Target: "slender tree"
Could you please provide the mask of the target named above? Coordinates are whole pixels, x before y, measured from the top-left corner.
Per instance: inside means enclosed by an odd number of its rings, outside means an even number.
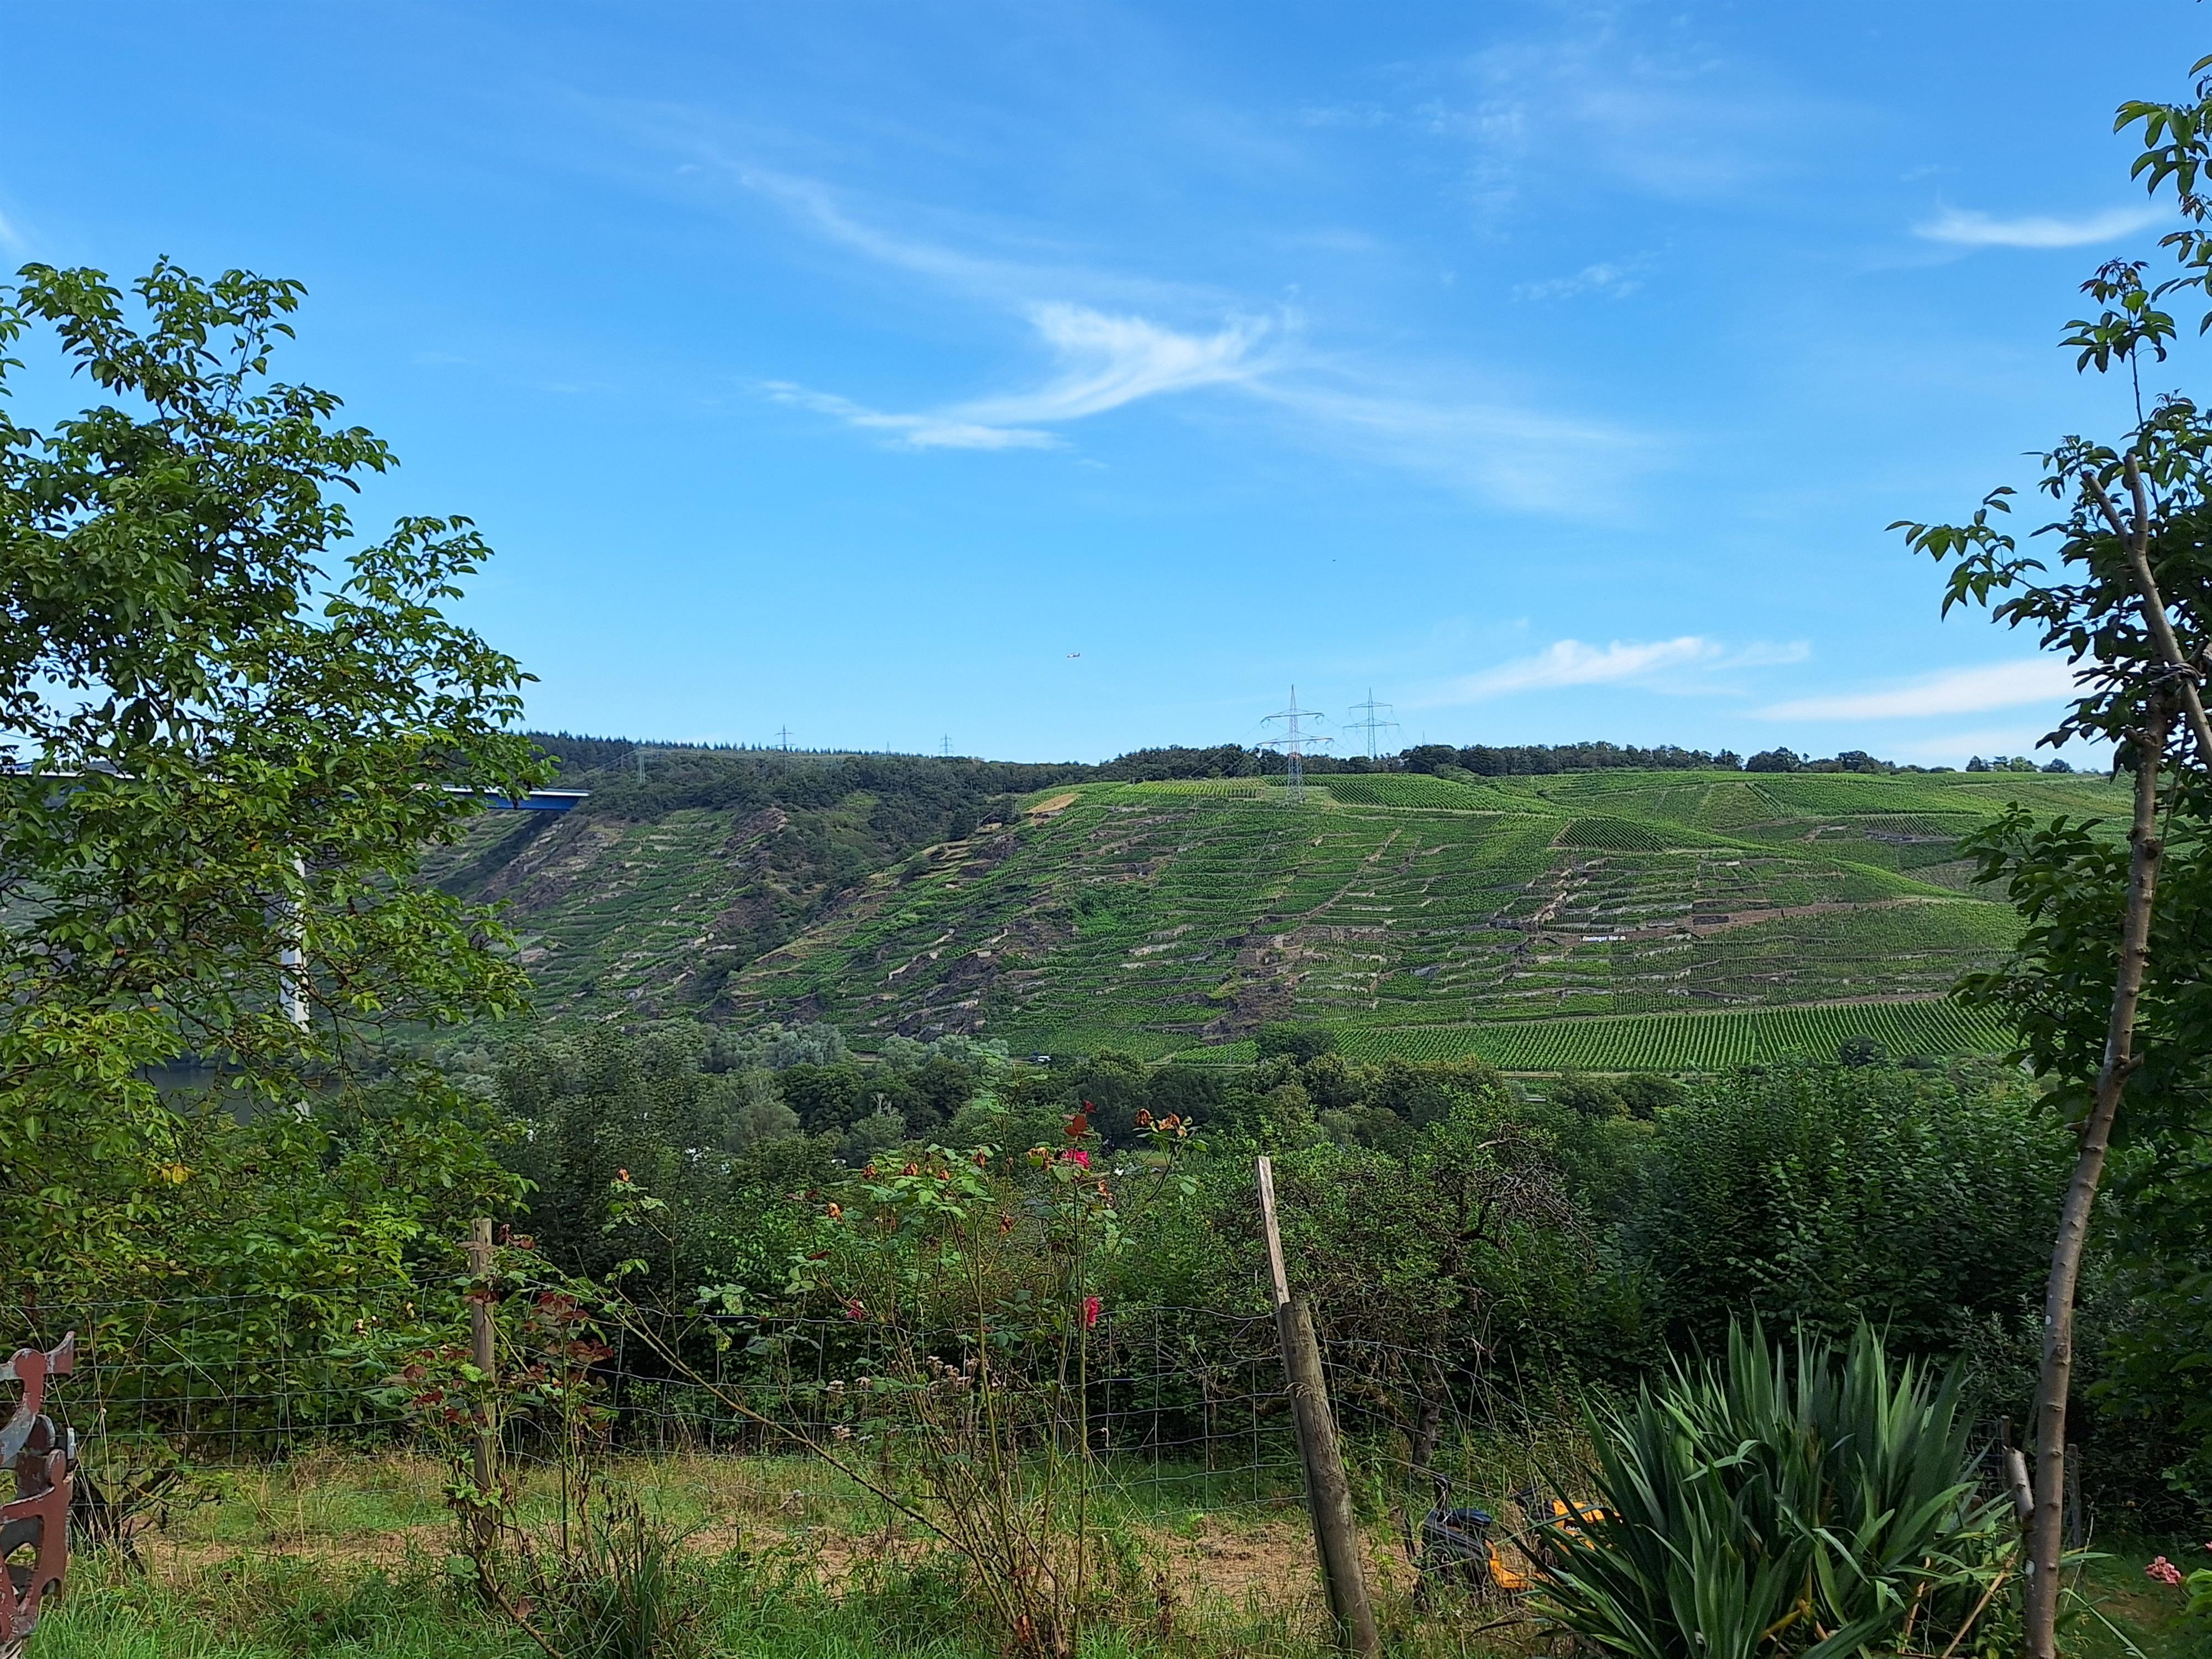
[[[2002,526],[2013,491],[1996,490],[1966,525],[1899,524],[1912,548],[1951,565],[1943,608],[1976,604],[2005,624],[2028,627],[2075,665],[2079,697],[2045,744],[2085,739],[2112,743],[2134,780],[2134,814],[2124,845],[2094,822],[2034,819],[2016,807],[1972,842],[1983,879],[2004,885],[2027,925],[2014,957],[1960,988],[1967,999],[2005,1009],[2022,1034],[2024,1054],[2080,1135],[2078,1165],[2063,1200],[2047,1284],[2036,1420],[2036,1470],[2027,1546],[2027,1649],[2037,1659],[2055,1656],[2076,1291],[2109,1152],[2128,1136],[2173,1132],[2206,1097],[2212,1007],[2205,988],[2206,939],[2197,914],[2157,902],[2162,878],[2182,868],[2182,891],[2197,893],[2212,847],[2212,735],[2200,690],[2212,641],[2212,418],[2178,392],[2144,396],[2143,376],[2166,362],[2179,333],[2169,302],[2192,291],[2212,299],[2212,203],[2197,191],[2212,150],[2212,58],[2198,63],[2193,103],[2123,105],[2117,129],[2142,128],[2142,148],[2132,170],[2155,198],[2170,189],[2184,227],[2164,240],[2177,270],[2154,283],[2147,261],[2112,261],[2082,285],[2100,311],[2070,324],[2064,339],[2082,370],[2126,373],[2135,394],[2136,424],[2113,445],[2069,436],[2045,455],[2039,488],[2057,503],[2060,516],[2037,533],[2056,542],[2056,565],[2027,555]]]

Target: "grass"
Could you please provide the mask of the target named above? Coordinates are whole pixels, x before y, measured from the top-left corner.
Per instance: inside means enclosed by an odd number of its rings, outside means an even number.
[[[424,1458],[331,1454],[276,1469],[234,1471],[214,1483],[215,1499],[145,1540],[143,1571],[99,1557],[81,1559],[33,1646],[33,1659],[519,1659],[541,1651],[490,1618],[446,1569],[448,1540],[438,1467]],[[955,1570],[885,1533],[868,1499],[818,1467],[789,1458],[680,1455],[619,1462],[614,1472],[657,1516],[688,1534],[684,1583],[701,1609],[699,1659],[997,1659],[1007,1650]],[[1180,1484],[1137,1480],[1101,1500],[1103,1594],[1083,1650],[1087,1659],[1317,1658],[1329,1651],[1312,1575],[1310,1537],[1293,1492],[1214,1486],[1194,1471]],[[2179,1621],[2179,1596],[2143,1578],[2142,1567],[2157,1553],[2193,1565],[2195,1540],[2107,1541],[2081,1581],[2087,1604],[2069,1646],[2090,1659],[2206,1659],[2212,1644]],[[1356,1469],[1379,1610],[1393,1652],[1413,1659],[1543,1652],[1542,1639],[1527,1627],[1474,1632],[1502,1610],[1452,1605],[1425,1619],[1413,1613],[1387,1508],[1389,1482]],[[1462,1495],[1478,1502],[1528,1477],[1531,1448],[1475,1448]],[[543,1512],[550,1499],[542,1476],[525,1487],[525,1507]],[[1565,1445],[1539,1456],[1545,1468],[1574,1458]]]
[[[2122,1537],[2096,1541],[2097,1556],[2082,1571],[2069,1630],[2061,1633],[2069,1648],[2087,1659],[2212,1659],[2212,1626],[2192,1625],[2183,1617],[2184,1592],[2149,1581],[2143,1570],[2156,1555],[2166,1555],[2186,1572],[2200,1565],[2212,1565],[2203,1540]]]
[[[211,1480],[211,1499],[143,1542],[143,1571],[96,1557],[81,1561],[38,1638],[37,1659],[269,1659],[313,1655],[347,1659],[414,1659],[459,1655],[499,1659],[542,1651],[489,1615],[447,1568],[451,1535],[441,1502],[442,1470],[425,1458],[331,1455],[279,1469],[234,1471]],[[609,1474],[685,1541],[684,1584],[702,1611],[702,1656],[903,1655],[980,1659],[1007,1650],[955,1566],[884,1519],[866,1494],[820,1465],[790,1458],[684,1455],[618,1462]],[[1327,1650],[1304,1517],[1293,1494],[1192,1469],[1170,1483],[1136,1478],[1096,1499],[1100,1589],[1084,1651],[1097,1659],[1152,1654],[1317,1656]],[[520,1510],[540,1516],[551,1513],[548,1474],[524,1477]],[[1449,1651],[1449,1632],[1419,1635],[1420,1651]]]

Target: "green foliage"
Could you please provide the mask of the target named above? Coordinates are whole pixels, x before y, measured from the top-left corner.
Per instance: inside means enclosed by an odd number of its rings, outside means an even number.
[[[632,1293],[684,1307],[710,1288],[721,1306],[748,1309],[781,1292],[790,1254],[806,1224],[787,1200],[833,1175],[838,1134],[852,1124],[817,1122],[811,1136],[779,1091],[778,1078],[817,1079],[843,1066],[709,1073],[701,1064],[716,1051],[705,1030],[678,1021],[627,1033],[613,1027],[532,1034],[505,1048],[495,1072],[498,1102],[527,1132],[507,1153],[513,1169],[530,1184],[526,1223],[547,1260],[567,1272],[602,1279],[629,1261],[640,1263]],[[625,1194],[649,1193],[660,1207],[643,1212]]]
[[[2102,1347],[2103,1375],[2092,1389],[2102,1432],[2112,1437],[2111,1419],[2126,1422],[2146,1445],[2145,1464],[2165,1479],[2179,1512],[2173,1519],[2212,1519],[2212,1122],[2201,1114],[2195,1121],[2142,1136],[2117,1159],[2106,1221],[2109,1282],[2105,1299],[2118,1311],[2111,1317]]]
[[[699,1651],[696,1628],[704,1613],[702,1565],[684,1553],[685,1534],[654,1514],[606,1460],[606,1431],[613,1419],[597,1370],[616,1356],[593,1317],[593,1301],[546,1285],[543,1259],[516,1247],[470,1289],[493,1322],[495,1363],[489,1374],[458,1344],[436,1345],[412,1354],[387,1385],[388,1398],[413,1414],[424,1439],[441,1450],[449,1472],[445,1495],[453,1523],[447,1578],[469,1588],[483,1607],[557,1659],[685,1659]],[[495,1446],[523,1427],[551,1452],[556,1502],[551,1516],[531,1513],[503,1457],[481,1467],[475,1453],[486,1439]]]
[[[1076,1112],[1049,1142],[1014,1152],[984,1145],[957,1152],[934,1145],[848,1178],[819,1211],[811,1249],[793,1255],[792,1288],[805,1306],[840,1308],[866,1347],[856,1374],[824,1388],[831,1408],[859,1413],[862,1430],[901,1450],[880,1467],[870,1489],[951,1547],[966,1565],[975,1592],[994,1611],[1012,1650],[1063,1659],[1075,1653],[1102,1544],[1089,1511],[1106,1483],[1092,1447],[1091,1346],[1112,1265],[1127,1248],[1129,1212],[1190,1187],[1175,1166],[1190,1140],[1185,1125],[1143,1125],[1150,1157],[1110,1170],[1086,1114]],[[832,1434],[851,1439],[854,1426],[841,1421]]]
[[[1346,1068],[1328,1055],[1300,1067],[1283,1059],[1260,1063],[1235,1082],[1208,1137],[1212,1153],[1192,1164],[1198,1190],[1189,1202],[1156,1207],[1131,1251],[1132,1275],[1116,1283],[1117,1296],[1169,1308],[1264,1308],[1255,1264],[1263,1261],[1248,1148],[1273,1142],[1283,1237],[1291,1277],[1330,1338],[1358,1346],[1343,1363],[1358,1368],[1364,1352],[1378,1368],[1360,1382],[1365,1398],[1411,1428],[1431,1380],[1388,1375],[1387,1357],[1416,1331],[1424,1349],[1462,1356],[1543,1392],[1573,1377],[1621,1375],[1644,1350],[1636,1272],[1613,1254],[1583,1193],[1604,1157],[1583,1121],[1556,1108],[1518,1101],[1493,1071],[1478,1065]],[[1299,1140],[1280,1135],[1282,1102],[1335,1099]]]
[[[1682,1085],[1670,1078],[1654,1072],[1635,1073],[1620,1079],[1615,1089],[1632,1117],[1646,1121],[1655,1118],[1662,1109],[1678,1104],[1685,1096]]]
[[[384,542],[358,546],[339,492],[393,463],[380,441],[334,423],[336,398],[266,378],[274,338],[289,335],[299,287],[234,272],[206,284],[163,264],[134,288],[149,324],[139,332],[100,273],[27,266],[20,286],[0,291],[0,345],[47,325],[72,368],[131,406],[103,405],[42,431],[0,414],[0,605],[9,620],[0,659],[0,723],[24,769],[8,780],[0,860],[14,908],[5,938],[6,1002],[165,1013],[179,1053],[227,1055],[278,1095],[303,1062],[328,1054],[348,1019],[452,1018],[511,1010],[523,989],[472,912],[407,880],[422,845],[452,833],[477,807],[447,785],[518,793],[544,776],[510,723],[520,709],[518,667],[439,612],[488,552],[465,520],[405,519]],[[306,957],[291,985],[327,1022],[305,1042],[277,1006],[276,956],[289,943]]]
[[[1870,1320],[1904,1352],[1955,1352],[1968,1320],[2010,1316],[2037,1292],[2045,1263],[2039,1244],[2072,1161],[2069,1139],[2021,1081],[1969,1070],[1954,1077],[1884,1067],[1837,1068],[1800,1062],[1711,1080],[1659,1119],[1644,1193],[1632,1222],[1639,1251],[1653,1266],[1659,1310],[1675,1340],[1716,1343],[1732,1319],[1748,1310],[1838,1335]]]
[[[1584,1118],[1600,1119],[1628,1115],[1628,1104],[1620,1090],[1607,1079],[1594,1078],[1573,1070],[1562,1073],[1548,1088],[1550,1101]]]
[[[82,1408],[99,1411],[109,1437],[100,1454],[129,1465],[153,1437],[218,1429],[243,1444],[283,1447],[297,1423],[344,1424],[364,1413],[367,1390],[390,1370],[393,1355],[458,1313],[457,1291],[447,1277],[451,1241],[465,1231],[468,1218],[511,1204],[515,1183],[492,1156],[501,1127],[479,1099],[445,1086],[416,1083],[325,1091],[308,1115],[275,1109],[240,1124],[222,1105],[200,1099],[157,1103],[162,1163],[128,1209],[137,1220],[114,1253],[85,1266],[53,1248],[10,1277],[18,1291],[0,1311],[0,1346],[48,1346],[70,1328],[100,1359],[76,1386]],[[118,1188],[137,1179],[145,1139],[130,1141],[111,1166]],[[91,1212],[104,1219],[115,1213],[106,1194],[94,1194]],[[17,1219],[21,1230],[66,1219],[65,1215]]]
[[[1337,1034],[1324,1027],[1299,1025],[1279,1022],[1263,1024],[1257,1032],[1257,1055],[1261,1060],[1282,1055],[1303,1062],[1334,1052],[1338,1042]]]
[[[0,293],[0,352],[39,341],[110,400],[42,426],[27,418],[9,357],[0,356],[0,1255],[9,1265],[13,1325],[75,1317],[103,1357],[158,1365],[141,1416],[174,1426],[210,1410],[227,1384],[299,1343],[298,1387],[338,1398],[441,1297],[422,1293],[461,1215],[508,1201],[514,1184],[488,1157],[488,1115],[427,1074],[364,1085],[349,1072],[362,1034],[400,1021],[433,1024],[505,1015],[523,1006],[528,983],[487,913],[412,880],[422,847],[460,832],[485,789],[517,794],[547,775],[513,725],[525,677],[514,663],[441,614],[489,551],[465,519],[406,517],[375,542],[356,536],[343,496],[394,463],[380,440],[341,422],[336,397],[270,377],[301,289],[235,270],[205,282],[161,262],[125,297],[97,271],[29,265]],[[222,1310],[189,1318],[169,1304],[185,1296],[222,1296]],[[249,1403],[229,1420],[249,1432],[276,1426]],[[120,1297],[155,1299],[157,1310],[101,1308]]]
[[[1968,1653],[2002,1653],[2000,1617],[1968,1632],[1984,1595],[2008,1567],[1995,1506],[1978,1507],[1969,1426],[1960,1407],[1960,1376],[1940,1379],[1909,1361],[1893,1365],[1871,1328],[1859,1326],[1844,1351],[1801,1339],[1793,1359],[1757,1328],[1733,1327],[1724,1363],[1681,1363],[1595,1420],[1601,1518],[1585,1524],[1588,1545],[1562,1547],[1547,1584],[1548,1611],[1586,1644],[1632,1659],[1747,1659],[1799,1654],[1826,1659],[1913,1646],[1939,1652],[1963,1632]]]

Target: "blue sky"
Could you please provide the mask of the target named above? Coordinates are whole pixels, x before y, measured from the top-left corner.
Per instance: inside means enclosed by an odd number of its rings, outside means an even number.
[[[2027,748],[2051,723],[2064,681],[2024,640],[1938,611],[1938,579],[1884,525],[1961,514],[2060,434],[2119,426],[2120,387],[2077,377],[2054,342],[2094,264],[2158,236],[2110,120],[2122,98],[2179,95],[2212,26],[2191,0],[2077,3],[1411,4],[34,4],[0,0],[0,256],[140,272],[156,256],[300,277],[312,295],[287,374],[333,388],[406,462],[367,510],[472,514],[500,550],[465,615],[537,674],[532,717],[545,726],[684,739],[754,740],[1079,759],[1158,742],[1252,741],[1289,692],[1339,720],[1371,688],[1412,741],[1617,741],[1875,752],[1933,764]]]

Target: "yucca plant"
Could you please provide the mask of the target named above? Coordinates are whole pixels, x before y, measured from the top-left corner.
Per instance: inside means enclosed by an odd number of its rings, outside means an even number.
[[[2000,1504],[1976,1502],[1968,1429],[1960,1413],[1960,1376],[1889,1361],[1879,1336],[1863,1325],[1844,1350],[1801,1335],[1790,1353],[1757,1326],[1731,1328],[1724,1363],[1676,1361],[1670,1373],[1593,1421],[1603,1516],[1583,1526],[1584,1545],[1552,1551],[1545,1597],[1548,1615],[1589,1644],[1635,1659],[1836,1659],[1866,1650],[1942,1649],[1995,1599],[1984,1595],[2008,1565]]]

